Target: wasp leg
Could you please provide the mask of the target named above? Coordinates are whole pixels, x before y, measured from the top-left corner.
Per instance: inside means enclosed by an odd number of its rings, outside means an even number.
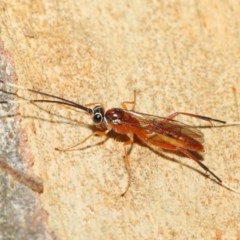
[[[81,141],[76,144],[70,146],[66,148],[55,148],[55,150],[60,151],[72,151],[76,150],[75,148],[80,145],[87,141],[89,139],[93,136],[106,136],[109,131],[110,130],[108,130],[104,132],[100,131],[96,131],[91,134],[85,138]]]
[[[193,117],[201,119],[205,121],[209,121],[212,125],[212,121],[213,121],[225,124],[227,122],[220,120],[211,118],[211,117],[204,116],[190,113],[180,112],[176,112],[171,114],[165,119],[169,120],[170,119],[174,119],[176,116],[181,115],[185,115],[191,117]]]
[[[130,160],[129,156],[132,149],[133,143],[133,134],[129,135],[128,134],[129,140],[130,141],[125,142],[124,145],[124,149],[125,153],[124,158],[125,166],[127,171],[128,177],[128,181],[124,191],[121,195],[123,197],[125,196],[129,189],[131,184],[131,180],[132,176],[131,175]],[[131,145],[130,146],[127,150],[127,145]]]
[[[127,104],[129,104],[133,105],[132,111],[133,110],[135,109],[136,97],[136,90],[134,90],[134,99],[131,101],[125,101],[121,103],[122,108],[125,110],[129,110],[127,106]]]

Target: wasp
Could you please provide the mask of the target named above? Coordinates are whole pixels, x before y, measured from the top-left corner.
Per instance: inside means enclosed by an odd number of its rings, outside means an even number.
[[[162,149],[179,153],[187,157],[197,163],[207,174],[212,176],[217,183],[235,192],[238,191],[223,183],[222,179],[218,176],[204,164],[199,159],[194,153],[199,153],[204,152],[204,148],[203,144],[204,140],[204,135],[198,128],[188,125],[174,119],[180,115],[197,118],[211,123],[216,122],[222,124],[226,124],[225,121],[220,120],[205,116],[184,112],[175,112],[166,117],[162,117],[143,113],[127,109],[126,104],[129,103],[135,104],[135,100],[130,102],[122,102],[122,108],[112,108],[105,111],[99,103],[92,108],[85,106],[67,99],[32,89],[24,89],[30,92],[50,98],[51,99],[39,99],[27,100],[32,103],[51,103],[64,105],[79,109],[89,114],[94,125],[104,130],[94,132],[79,143],[65,149],[56,149],[60,151],[68,151],[81,144],[94,135],[106,136],[111,131],[121,135],[125,135],[129,138],[124,144],[125,146],[134,144],[134,136],[147,145],[152,145]],[[125,150],[125,162],[128,175],[128,183],[124,191],[120,196],[124,196],[127,192],[131,183],[131,175],[129,159],[129,151]],[[7,103],[7,101],[3,101],[0,103]],[[8,84],[12,86],[17,86],[13,84]]]

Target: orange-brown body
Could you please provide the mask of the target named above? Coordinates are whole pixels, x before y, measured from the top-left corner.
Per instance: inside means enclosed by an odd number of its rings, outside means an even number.
[[[176,121],[172,120],[172,119],[156,117],[152,116],[124,110],[119,108],[113,108],[108,110],[105,114],[107,120],[107,124],[111,126],[112,130],[119,134],[128,135],[129,133],[135,135],[143,141],[154,145],[164,149],[171,150],[179,151],[180,149],[184,149],[192,151],[201,152],[205,150],[201,142],[203,141],[203,136],[200,131],[194,129],[194,131],[188,126]]]

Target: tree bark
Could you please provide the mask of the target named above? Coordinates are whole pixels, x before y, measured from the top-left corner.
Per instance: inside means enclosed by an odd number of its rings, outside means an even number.
[[[1,64],[1,81],[17,84],[22,87],[38,90],[74,101],[83,105],[98,102],[104,105],[106,110],[113,107],[119,107],[122,101],[132,101],[134,89],[137,93],[135,111],[166,117],[176,111],[190,112],[232,122],[239,121],[240,51],[240,6],[239,1],[136,1],[103,1],[99,2],[73,1],[38,1],[5,1],[0,4],[1,23],[0,44]],[[93,131],[87,124],[92,124],[91,116],[56,104],[32,104],[13,95],[4,94],[0,101],[18,100],[12,104],[1,103],[1,156],[2,162],[0,200],[0,239],[185,239],[240,239],[240,206],[239,195],[222,187],[207,177],[199,166],[190,159],[171,153],[152,150],[137,140],[130,154],[131,182],[130,189],[124,197],[120,197],[127,183],[127,174],[124,163],[124,138],[110,132],[108,141],[98,144],[103,138],[94,137],[79,146],[78,150],[66,152],[56,151],[55,147],[65,148],[79,142]],[[205,136],[204,163],[227,184],[238,189],[240,176],[239,153],[240,128],[236,126],[200,129]],[[44,97],[21,88],[5,87],[10,91],[17,91],[18,95],[27,99],[42,99]],[[177,119],[190,124],[203,125],[208,123],[187,117]]]

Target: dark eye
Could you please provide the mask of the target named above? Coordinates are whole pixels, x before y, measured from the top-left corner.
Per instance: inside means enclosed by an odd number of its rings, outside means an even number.
[[[95,106],[97,107],[94,107],[93,112],[93,118],[92,118],[94,123],[97,124],[103,123],[101,122],[105,119],[104,118],[103,108],[99,106]]]
[[[94,123],[98,123],[102,122],[103,116],[102,117],[101,113],[95,113],[93,119]]]

